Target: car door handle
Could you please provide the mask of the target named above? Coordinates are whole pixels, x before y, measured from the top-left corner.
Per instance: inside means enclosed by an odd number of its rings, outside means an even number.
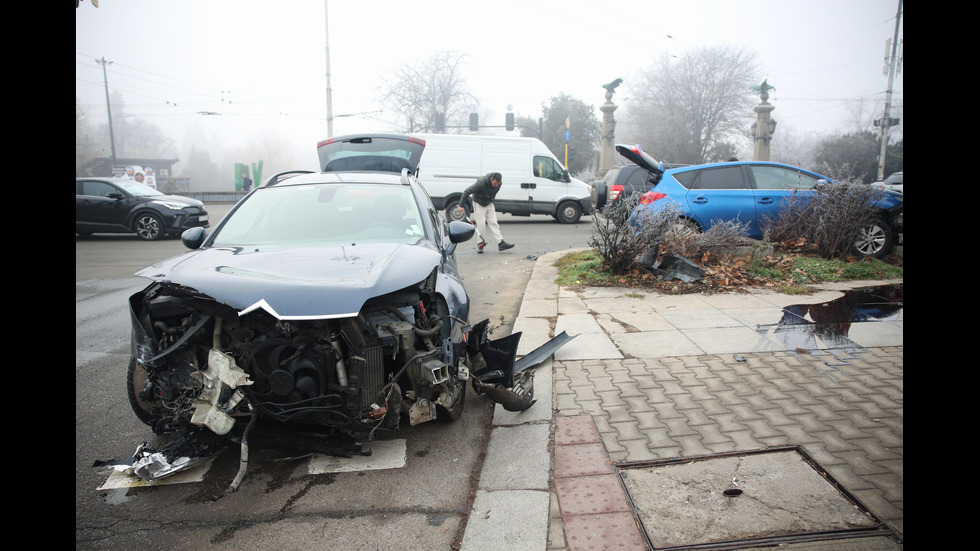
[[[703,196],[699,196],[692,201],[692,202],[696,204],[704,204],[708,202],[707,198]]]
[[[758,200],[758,203],[763,204],[772,204],[775,202],[773,198],[769,197],[763,197]]]
[[[521,188],[524,189],[532,189],[536,188],[536,184],[534,183],[521,183]]]

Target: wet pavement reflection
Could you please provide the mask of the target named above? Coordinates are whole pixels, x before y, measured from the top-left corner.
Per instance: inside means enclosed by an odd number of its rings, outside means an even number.
[[[802,303],[784,307],[782,317],[778,323],[758,326],[759,332],[781,341],[788,350],[812,350],[818,348],[841,348],[857,346],[848,336],[853,323],[868,322],[886,322],[898,320],[902,314],[904,284],[850,290],[843,297],[829,302],[812,304]]]

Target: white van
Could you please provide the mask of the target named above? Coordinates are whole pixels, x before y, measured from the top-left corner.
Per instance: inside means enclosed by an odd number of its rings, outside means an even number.
[[[437,209],[444,209],[448,220],[460,219],[455,209],[464,190],[482,176],[494,171],[502,174],[502,186],[494,202],[496,211],[522,216],[547,213],[563,223],[577,223],[582,215],[592,213],[591,188],[582,181],[572,178],[544,143],[535,138],[432,134],[411,134],[425,141],[425,146],[418,164],[418,178]]]

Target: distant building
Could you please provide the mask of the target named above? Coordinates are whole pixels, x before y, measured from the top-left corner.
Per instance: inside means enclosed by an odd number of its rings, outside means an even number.
[[[76,177],[92,176],[99,177],[132,177],[135,171],[141,173],[147,184],[161,190],[168,181],[177,187],[177,191],[188,192],[189,178],[173,179],[173,165],[179,162],[179,159],[141,158],[136,157],[128,158],[122,158],[96,157],[81,165],[77,170]]]

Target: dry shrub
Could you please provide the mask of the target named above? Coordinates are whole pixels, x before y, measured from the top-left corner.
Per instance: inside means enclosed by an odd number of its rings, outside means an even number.
[[[666,239],[666,235],[679,223],[679,212],[675,206],[670,204],[653,212],[649,209],[644,209],[640,214],[640,219],[635,221],[631,219],[632,213],[639,203],[642,194],[636,193],[621,198],[606,207],[601,214],[593,213],[593,231],[588,245],[597,251],[607,269],[614,274],[624,274],[632,268],[638,256],[649,249],[653,249]]]
[[[841,258],[853,254],[853,246],[861,230],[874,223],[876,218],[875,204],[881,199],[884,192],[880,189],[859,183],[845,168],[843,175],[835,178],[836,182],[820,185],[813,191],[794,195],[777,217],[765,221],[767,239],[777,243],[791,242],[808,244],[817,255],[829,259]]]
[[[662,244],[662,254],[673,254],[694,260],[704,259],[706,253],[727,248],[732,248],[744,243],[744,238],[747,232],[748,224],[731,221],[720,221],[714,221],[710,229],[702,233],[689,224],[680,224],[673,227],[666,235]]]

